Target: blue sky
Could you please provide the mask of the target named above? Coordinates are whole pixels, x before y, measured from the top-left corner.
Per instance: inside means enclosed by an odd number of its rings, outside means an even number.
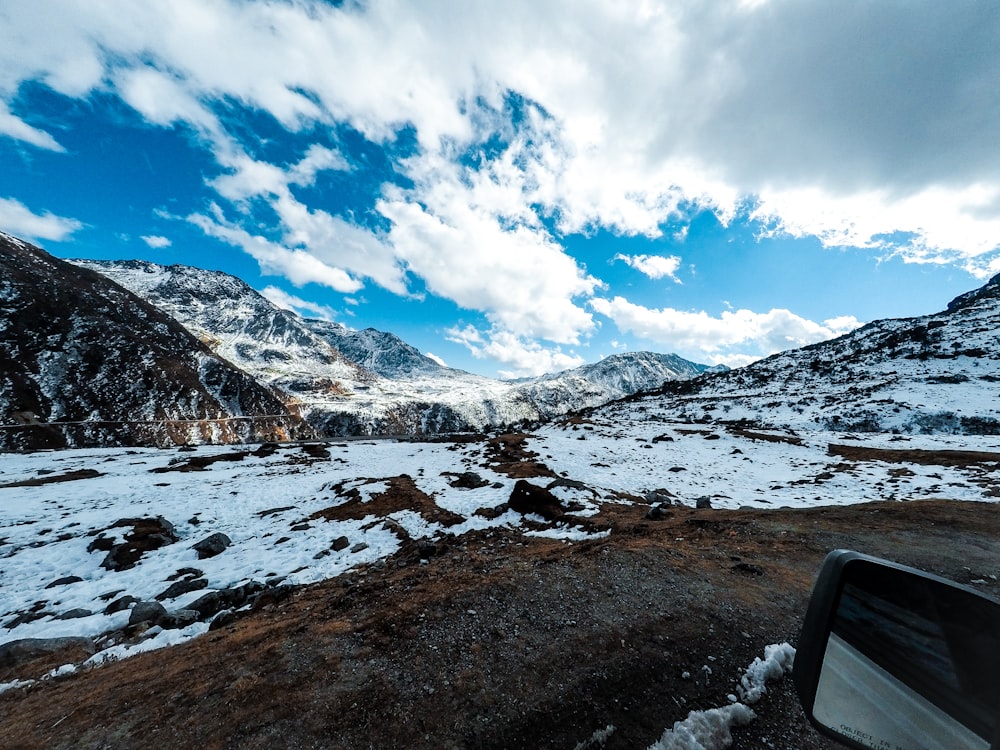
[[[698,362],[740,365],[773,352],[829,338],[868,320],[932,312],[1000,270],[1000,6],[990,3],[741,0],[489,2],[261,2],[12,0],[0,6],[0,230],[34,241],[59,257],[138,258],[218,269],[239,276],[278,304],[355,327],[387,329],[452,366],[504,378],[562,369],[628,349],[674,352]]]

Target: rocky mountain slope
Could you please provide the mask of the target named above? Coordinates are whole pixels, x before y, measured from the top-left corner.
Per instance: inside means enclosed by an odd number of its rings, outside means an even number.
[[[165,266],[139,261],[73,261],[105,275],[167,312],[216,352],[257,379],[280,391],[318,430],[328,435],[389,434],[422,434],[478,430],[546,419],[659,386],[666,380],[693,377],[707,368],[674,356],[642,352],[615,355],[597,363],[553,375],[517,381],[501,381],[442,366],[391,334],[370,329],[356,331],[331,321],[306,319],[278,308],[240,280],[226,274],[179,265]]]
[[[1000,434],[1000,275],[978,289],[960,296],[939,313],[911,318],[875,321],[840,338],[779,354],[729,373],[703,375],[687,382],[667,383],[647,406],[671,417],[693,421],[743,421],[770,427],[864,432]]]
[[[37,248],[0,232],[0,447],[7,449],[45,445],[52,446],[216,440],[229,441],[312,434],[299,417],[290,412],[276,394],[213,353],[173,319],[100,274],[54,258]]]

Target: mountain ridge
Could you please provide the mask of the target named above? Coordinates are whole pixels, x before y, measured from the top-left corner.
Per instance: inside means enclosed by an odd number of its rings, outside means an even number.
[[[79,261],[74,262],[108,276],[169,314],[209,344],[213,350],[253,376],[286,394],[318,430],[328,435],[441,433],[494,429],[518,423],[537,422],[658,386],[666,379],[693,377],[708,368],[675,356],[643,352],[619,354],[576,369],[518,381],[501,381],[440,365],[393,334],[372,329],[352,330],[337,322],[306,318],[275,306],[241,280],[224,273],[180,265],[164,266],[144,261]]]

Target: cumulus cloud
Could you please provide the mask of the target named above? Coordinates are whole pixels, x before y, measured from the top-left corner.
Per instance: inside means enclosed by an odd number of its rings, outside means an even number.
[[[290,294],[279,288],[272,285],[260,290],[260,294],[278,307],[306,317],[313,317],[328,320],[333,320],[337,314],[331,307],[307,301]]]
[[[676,275],[681,263],[681,258],[676,256],[630,255],[618,254],[613,259],[622,261],[654,280],[666,277],[672,278],[676,283],[681,283]]]
[[[494,330],[484,333],[470,325],[463,328],[452,328],[447,333],[448,340],[466,346],[473,356],[480,359],[488,358],[496,360],[508,367],[499,371],[500,377],[509,379],[542,374],[576,367],[584,364],[584,359],[576,354],[566,354],[558,347],[544,347],[537,342],[526,339],[508,331]]]
[[[340,268],[330,266],[310,253],[299,249],[290,249],[259,235],[254,235],[239,227],[225,221],[218,212],[213,216],[194,214],[188,217],[188,221],[202,230],[205,234],[242,249],[257,260],[262,272],[282,276],[298,286],[313,282],[344,293],[352,293],[362,288],[362,283]]]
[[[168,237],[153,235],[144,235],[140,237],[150,248],[158,249],[172,246],[172,242]]]
[[[448,367],[445,361],[440,357],[430,352],[425,352],[424,355],[436,363],[443,367]]]
[[[36,214],[15,198],[0,198],[0,228],[12,235],[33,240],[63,241],[84,226],[81,222],[71,218],[61,217],[48,212]]]
[[[723,311],[720,316],[714,317],[703,311],[691,312],[669,308],[653,309],[631,303],[619,295],[612,299],[596,298],[590,302],[594,310],[612,320],[619,330],[676,350],[715,356],[714,363],[746,362],[759,357],[833,338],[856,328],[861,324],[852,316],[843,316],[819,323],[805,319],[785,309],[773,309],[766,313],[759,313],[744,309]],[[734,351],[738,347],[743,351]]]
[[[37,80],[70,97],[110,90],[156,126],[188,125],[211,150],[221,173],[209,182],[221,199],[234,204],[263,199],[279,216],[280,243],[261,237],[249,210],[233,223],[203,214],[191,218],[210,235],[245,249],[267,269],[300,284],[313,281],[341,291],[357,291],[367,279],[397,294],[408,294],[407,275],[420,279],[429,292],[484,314],[490,325],[531,349],[539,340],[565,345],[581,342],[596,328],[591,313],[618,300],[587,302],[602,286],[559,246],[559,234],[606,230],[625,235],[660,236],[664,223],[701,209],[713,210],[723,224],[748,217],[766,232],[818,238],[827,246],[851,245],[921,263],[954,263],[981,276],[1000,269],[1000,150],[996,149],[1000,108],[1000,5],[993,3],[702,0],[601,2],[597,0],[499,0],[460,4],[387,0],[348,4],[245,2],[95,3],[39,0],[0,8],[0,101],[13,102],[22,83]],[[417,153],[392,165],[408,187],[386,186],[376,207],[390,227],[380,234],[299,198],[289,187],[309,185],[319,171],[351,168],[337,151],[314,145],[296,165],[271,165],[249,157],[223,116],[234,106],[267,113],[291,133],[346,123],[374,143],[388,143],[405,127],[415,138]],[[823,335],[824,326],[785,313],[736,311],[730,323],[764,348]],[[628,312],[618,304],[617,318],[658,331],[670,317],[679,335],[715,324],[677,311]],[[6,106],[0,112],[0,133],[55,151],[57,141],[15,117]],[[619,257],[653,278],[677,278],[673,257]]]

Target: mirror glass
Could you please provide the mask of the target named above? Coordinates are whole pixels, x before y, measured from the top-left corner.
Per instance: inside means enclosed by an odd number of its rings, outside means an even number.
[[[880,750],[990,750],[997,731],[997,721],[1000,711],[1000,605],[962,589],[903,571],[855,559],[844,567],[844,580],[827,642],[813,706],[814,717],[826,727],[864,747]]]

